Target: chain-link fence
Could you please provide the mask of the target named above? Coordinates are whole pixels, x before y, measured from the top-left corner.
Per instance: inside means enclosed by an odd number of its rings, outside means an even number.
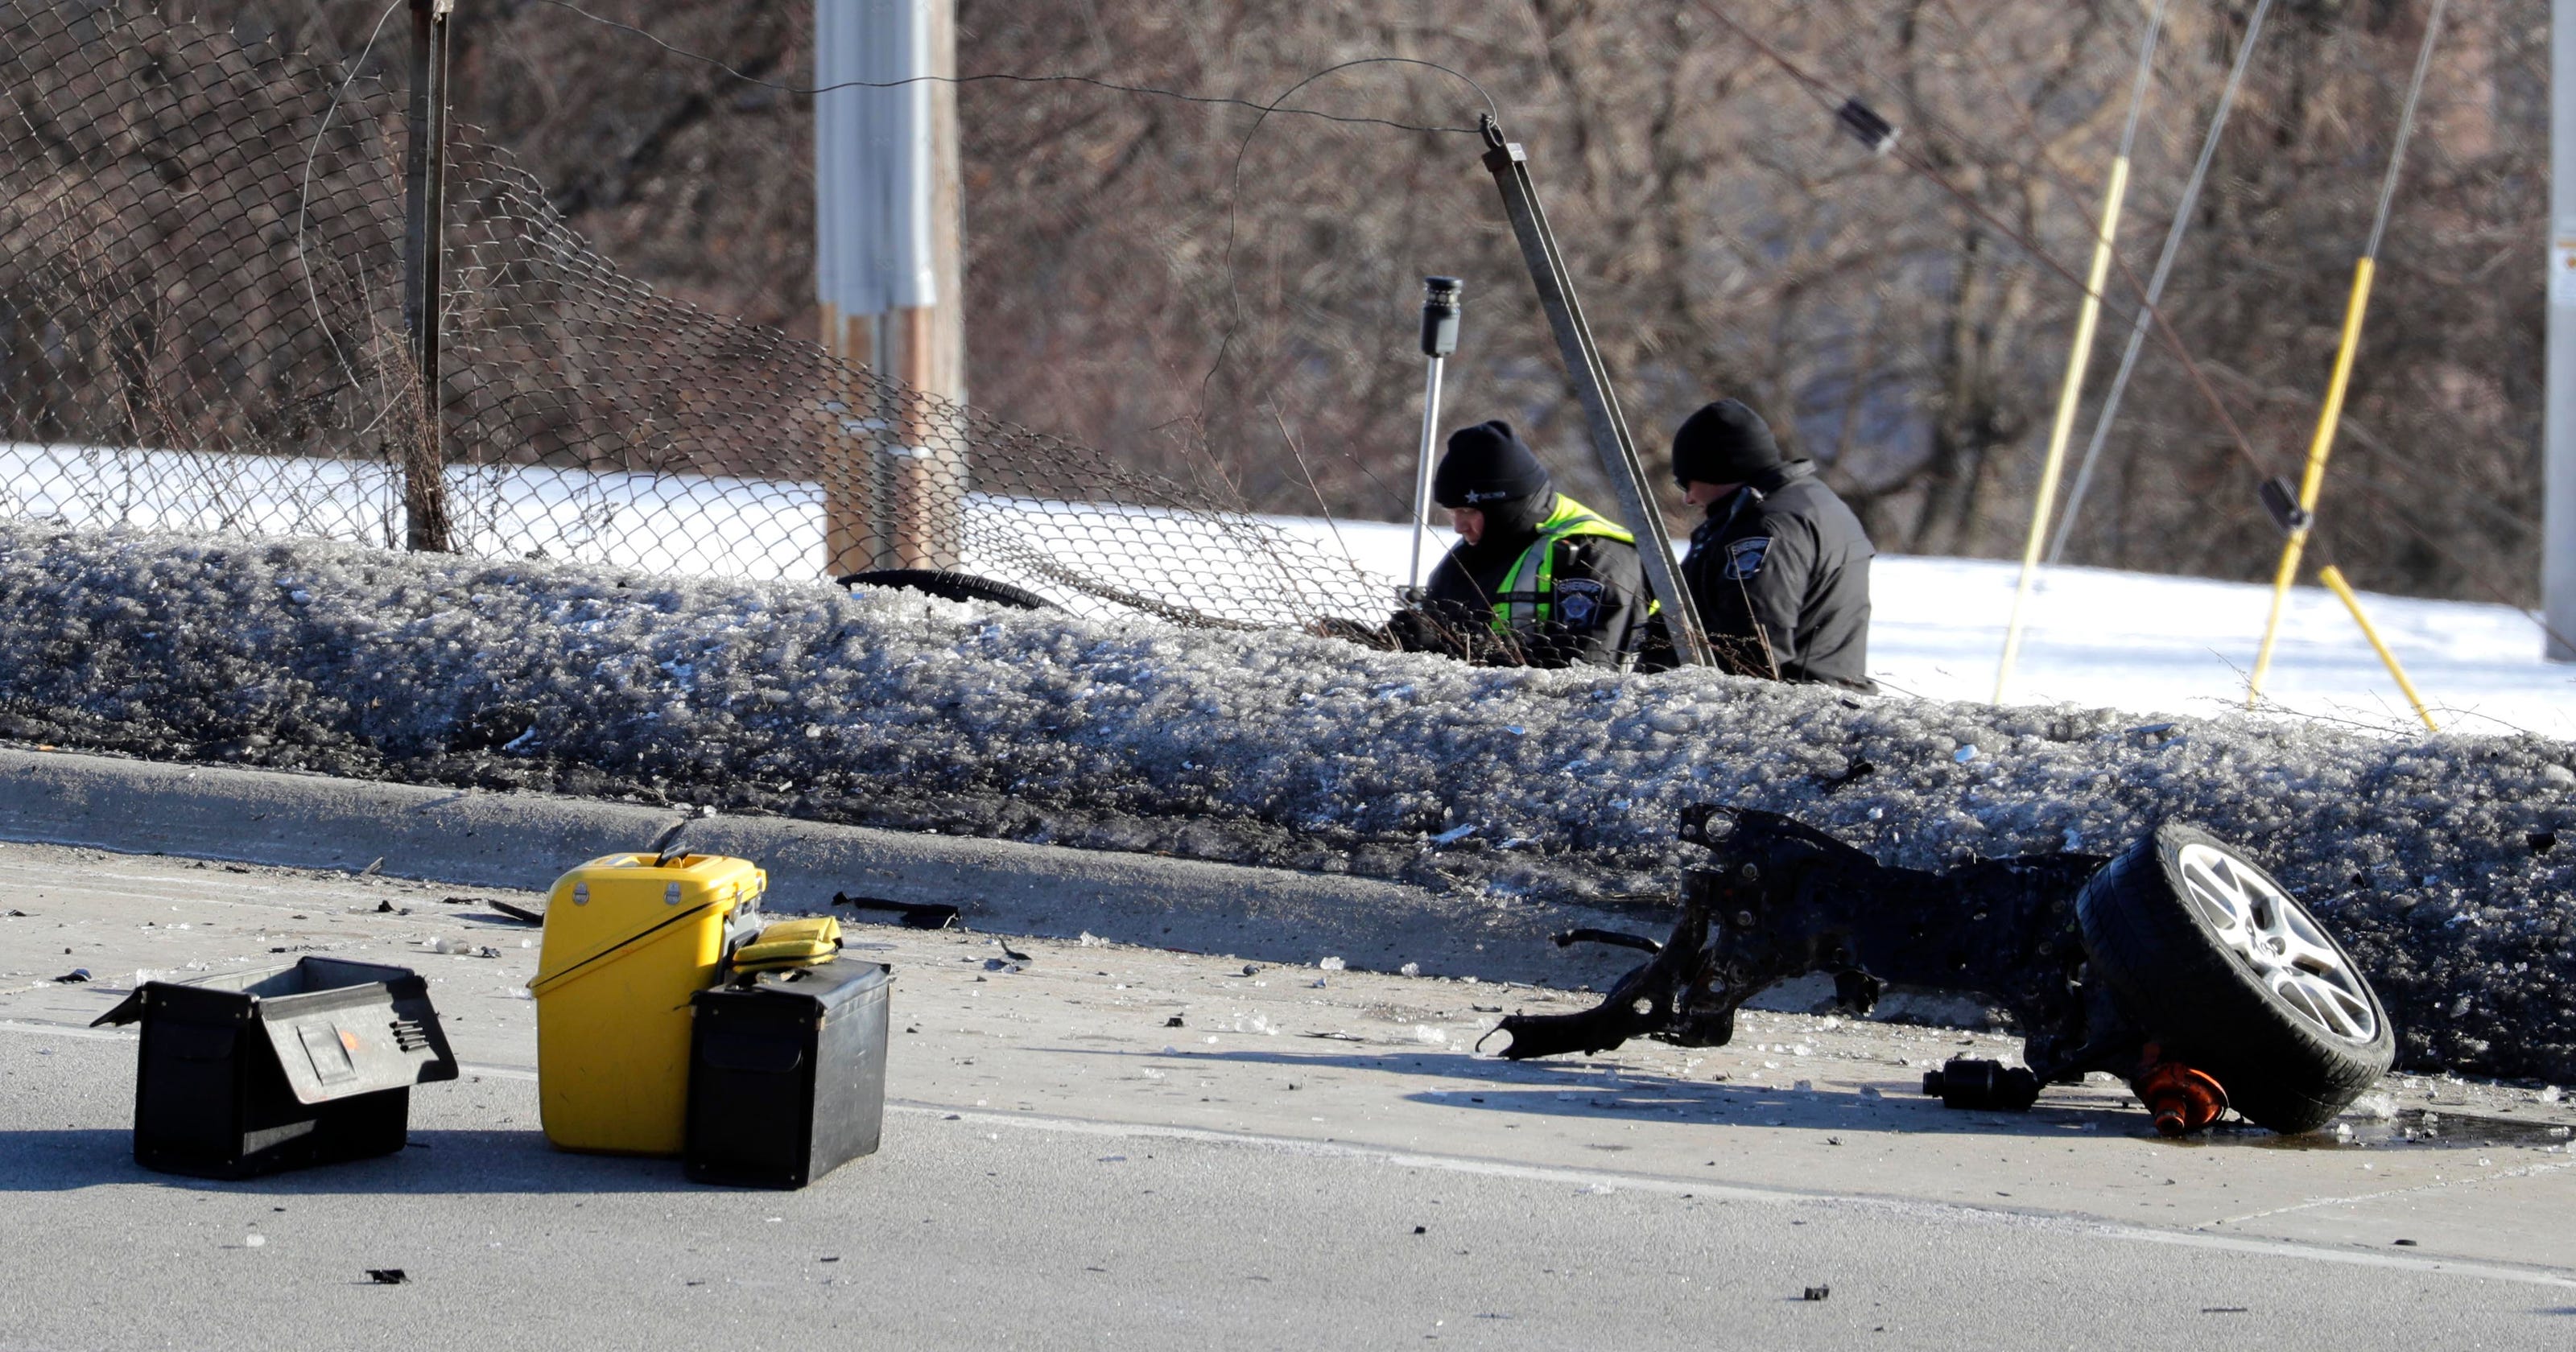
[[[404,108],[382,82],[120,3],[0,0],[0,494],[0,512],[82,526],[321,536],[388,548],[425,544],[480,556],[574,559],[656,571],[799,578],[881,568],[953,569],[1018,585],[1079,614],[1147,614],[1188,624],[1264,627],[1383,616],[1392,591],[1331,543],[1244,510],[1218,477],[1187,485],[1124,468],[1110,454],[999,421],[775,332],[673,301],[622,275],[564,224],[533,177],[467,131],[449,138],[436,423],[426,416],[404,316]]]

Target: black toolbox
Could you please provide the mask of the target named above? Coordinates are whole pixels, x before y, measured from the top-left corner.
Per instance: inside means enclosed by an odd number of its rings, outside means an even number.
[[[142,1022],[133,1147],[138,1164],[157,1171],[230,1179],[395,1152],[405,1146],[410,1085],[457,1078],[458,1070],[421,977],[406,968],[309,956],[291,965],[217,975],[186,982],[147,982],[93,1025]]]
[[[695,994],[685,1152],[685,1173],[698,1182],[800,1189],[848,1160],[876,1151],[880,1140],[891,970],[879,964],[839,961],[768,974]]]

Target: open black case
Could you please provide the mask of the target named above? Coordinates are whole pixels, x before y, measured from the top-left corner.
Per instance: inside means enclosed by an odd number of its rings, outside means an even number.
[[[157,1171],[230,1179],[399,1151],[405,1145],[410,1085],[458,1078],[458,1068],[421,977],[407,968],[309,956],[291,965],[209,976],[188,982],[147,982],[93,1025],[142,1022],[133,1150],[138,1164]]]

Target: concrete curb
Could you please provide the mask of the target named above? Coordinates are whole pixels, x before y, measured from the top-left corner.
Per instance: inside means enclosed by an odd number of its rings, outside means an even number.
[[[834,892],[958,906],[973,929],[1061,937],[1089,932],[1111,940],[1301,964],[1339,955],[1356,968],[1391,971],[1411,961],[1426,974],[1599,986],[1633,964],[1634,956],[1595,948],[1555,949],[1547,937],[1574,925],[1639,929],[1637,918],[1561,904],[1442,896],[1381,880],[825,824],[779,817],[718,816],[691,821],[684,839],[693,848],[754,859],[770,873],[770,906],[787,911],[824,910]],[[425,788],[393,783],[0,748],[0,839],[328,870],[365,870],[449,884],[542,891],[569,866],[605,854],[642,848],[684,817],[674,810],[538,794]]]

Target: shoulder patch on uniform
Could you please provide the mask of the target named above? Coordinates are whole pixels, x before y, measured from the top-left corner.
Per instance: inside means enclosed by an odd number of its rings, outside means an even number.
[[[1599,623],[1606,598],[1606,584],[1594,579],[1560,579],[1554,583],[1556,619],[1569,628],[1588,631]]]
[[[1727,562],[1723,575],[1727,580],[1747,580],[1757,575],[1766,559],[1773,537],[1762,536],[1735,540],[1726,544]]]

